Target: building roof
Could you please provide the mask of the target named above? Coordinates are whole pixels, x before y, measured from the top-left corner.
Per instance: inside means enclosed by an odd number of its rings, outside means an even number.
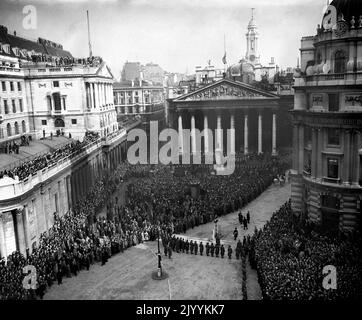
[[[354,16],[356,21],[358,21],[359,16],[362,15],[362,9],[361,0],[333,0],[330,5],[333,5],[337,10],[337,14],[343,13],[343,17],[348,23],[351,19],[353,15]]]
[[[9,44],[12,50],[14,48],[19,48],[20,50],[24,50],[32,52],[33,51],[38,54],[50,55],[57,57],[65,57],[72,58],[71,53],[63,49],[61,45],[53,46],[46,44],[46,41],[42,41],[38,40],[38,41],[31,40],[8,33],[8,29],[4,26],[0,26],[0,42],[4,44]],[[1,52],[2,55],[9,56],[16,58],[18,58],[11,49],[10,52],[11,53]]]

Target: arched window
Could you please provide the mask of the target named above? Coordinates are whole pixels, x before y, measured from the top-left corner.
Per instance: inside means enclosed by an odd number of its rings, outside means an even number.
[[[335,53],[334,62],[334,73],[345,73],[346,71],[346,56],[344,51],[340,50]]]
[[[14,126],[15,132],[15,134],[19,134],[19,129],[18,122],[15,122]]]
[[[26,124],[24,120],[22,122],[22,132],[25,133],[26,133]]]
[[[7,125],[7,135],[9,138],[12,134],[11,126],[9,122]]]

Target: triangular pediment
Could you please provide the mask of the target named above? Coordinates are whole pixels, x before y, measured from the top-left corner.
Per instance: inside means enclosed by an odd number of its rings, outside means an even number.
[[[99,69],[98,69],[96,74],[99,76],[100,76],[112,79],[114,78],[112,73],[109,68],[104,61],[100,66]]]
[[[276,99],[279,97],[272,93],[265,91],[259,89],[247,84],[240,82],[227,79],[223,79],[216,82],[201,88],[193,92],[181,96],[174,100],[176,102],[181,101],[204,101],[227,100],[239,100],[243,99],[247,100],[252,99]]]

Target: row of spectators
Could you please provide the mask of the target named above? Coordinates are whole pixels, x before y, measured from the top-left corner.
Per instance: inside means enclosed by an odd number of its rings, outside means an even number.
[[[60,67],[64,66],[83,65],[90,66],[102,64],[103,60],[101,57],[95,57],[95,56],[84,58],[78,58],[63,56],[65,57],[55,57],[50,55],[42,54],[34,54],[30,56],[32,57],[27,57],[28,61],[30,61],[34,63],[49,63],[51,67],[52,66]],[[19,63],[21,67],[21,60],[19,60]]]
[[[362,299],[362,265],[361,244],[360,240],[342,235],[334,236],[325,234],[315,226],[292,215],[290,201],[276,212],[262,230],[256,231],[251,241],[250,261],[252,266],[257,269],[259,281],[264,299],[279,300],[283,299],[304,300],[316,299],[320,300],[333,299]],[[329,265],[335,266],[337,273],[337,288],[328,290],[323,288],[323,268]]]
[[[83,141],[83,142],[78,141],[74,141],[60,148],[37,157],[29,161],[25,162],[18,166],[13,169],[9,170],[0,171],[0,179],[5,176],[7,176],[16,179],[17,176],[20,181],[25,179],[39,171],[47,167],[49,167],[57,163],[61,159],[66,157],[70,155],[74,156],[80,153],[86,145],[99,139],[99,135],[96,133],[88,133]]]

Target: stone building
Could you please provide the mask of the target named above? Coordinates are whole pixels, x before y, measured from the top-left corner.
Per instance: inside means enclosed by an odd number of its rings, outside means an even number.
[[[322,24],[318,26],[316,35],[302,38],[301,45],[301,67],[296,74],[295,85],[295,100],[293,114],[293,157],[292,206],[294,213],[305,217],[312,222],[331,232],[361,230],[362,201],[362,143],[361,139],[362,121],[362,8],[359,0],[333,0],[322,18]]]

